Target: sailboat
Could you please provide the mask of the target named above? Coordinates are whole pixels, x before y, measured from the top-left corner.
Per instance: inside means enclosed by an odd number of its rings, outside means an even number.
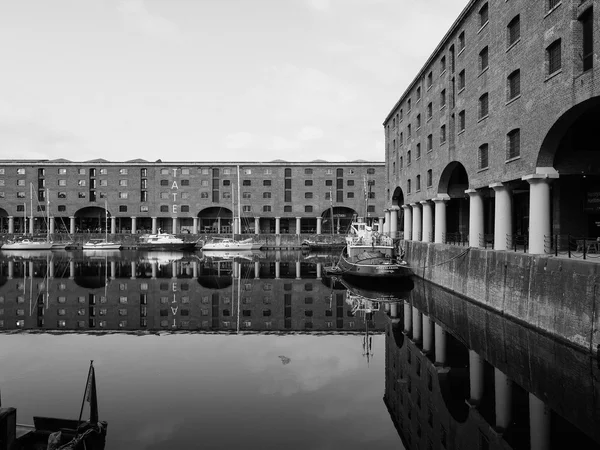
[[[83,244],[83,250],[119,250],[123,247],[120,243],[110,242],[108,240],[108,212],[107,203],[105,200],[105,214],[106,218],[105,231],[105,239],[91,239]]]
[[[262,247],[260,243],[254,243],[252,238],[248,238],[243,240],[237,240],[235,237],[235,225],[236,221],[235,212],[235,197],[233,194],[233,186],[232,189],[232,238],[214,238],[202,246],[202,251],[224,251],[229,252],[241,250],[258,250]],[[237,166],[237,173],[238,219],[241,227],[241,210],[240,191],[239,166]]]
[[[33,224],[33,184],[30,182],[30,207],[31,215],[30,217],[31,237],[19,237],[9,241],[2,246],[2,250],[52,250],[53,243],[50,238],[49,229],[49,222],[47,225],[47,234],[45,238],[37,237],[33,237],[33,228],[31,224]],[[47,208],[47,212],[49,215],[49,211]]]

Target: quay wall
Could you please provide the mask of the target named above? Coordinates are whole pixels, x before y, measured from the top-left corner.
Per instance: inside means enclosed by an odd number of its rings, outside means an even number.
[[[403,245],[406,252],[405,258],[417,276],[467,298],[475,302],[541,331],[597,354],[600,347],[600,264],[588,261],[522,253],[410,241],[404,241]]]

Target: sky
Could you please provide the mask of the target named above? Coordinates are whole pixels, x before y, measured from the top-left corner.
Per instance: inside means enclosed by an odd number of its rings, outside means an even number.
[[[66,159],[80,161],[102,158],[115,162],[136,159],[172,161],[309,161],[320,159],[329,161],[384,160],[384,136],[382,122],[465,6],[468,0],[22,0],[0,2],[0,159]]]

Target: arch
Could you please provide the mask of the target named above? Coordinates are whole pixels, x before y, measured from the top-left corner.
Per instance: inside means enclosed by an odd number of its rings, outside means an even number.
[[[463,192],[469,188],[469,180],[467,172],[464,166],[459,161],[453,161],[446,166],[442,172],[438,185],[438,194],[446,194],[452,198],[468,198],[468,195]]]
[[[111,218],[111,211],[99,206],[89,206],[81,208],[75,212],[74,217],[79,218],[92,218],[105,217],[106,213]]]
[[[197,217],[208,218],[231,218],[233,215],[231,210],[227,208],[221,207],[209,207],[203,209],[198,212]]]
[[[396,187],[393,193],[391,198],[391,202],[393,206],[402,206],[404,203],[404,194],[401,188],[400,187]]]
[[[230,287],[233,281],[231,276],[208,275],[204,275],[197,278],[199,285],[207,289],[216,290],[224,289]]]
[[[553,167],[562,174],[569,173],[590,173],[590,170],[600,174],[598,153],[588,150],[595,150],[600,139],[600,130],[597,125],[600,114],[600,97],[593,97],[574,106],[567,110],[555,121],[542,141],[536,164],[536,168],[546,168]]]
[[[325,209],[321,215],[323,219],[322,226],[323,233],[330,233],[345,234],[347,230],[348,230],[353,219],[358,213],[353,209],[348,207],[336,206],[336,207]],[[331,219],[331,209],[333,209],[333,216],[334,220],[332,224]]]
[[[233,229],[233,213],[231,209],[220,207],[209,207],[201,210],[198,213],[200,231],[207,233],[231,233]]]
[[[5,209],[1,208],[0,209],[0,217],[4,218],[9,216],[9,215]]]

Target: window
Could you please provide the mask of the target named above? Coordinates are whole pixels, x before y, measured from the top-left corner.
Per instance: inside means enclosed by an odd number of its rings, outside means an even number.
[[[313,180],[305,180],[305,186],[313,186]]]
[[[458,48],[459,52],[462,51],[465,47],[465,32],[463,31],[459,34],[458,39]]]
[[[224,168],[223,171],[223,175],[228,176],[226,175],[231,175],[232,172],[230,168]]]
[[[271,186],[271,180],[263,180],[263,186]]]
[[[147,177],[147,168],[144,168],[140,169],[140,176],[143,177]]]
[[[351,187],[354,186],[354,180],[347,180],[347,186]]]
[[[411,191],[411,181],[412,180],[408,179],[407,184],[407,191],[410,195]]]
[[[169,210],[168,205],[161,205],[160,208],[160,212],[169,212]]]
[[[458,73],[458,91],[460,91],[465,88],[466,79],[465,75],[465,71],[464,69]]]
[[[190,183],[189,179],[182,179],[181,181],[181,185],[184,186],[189,186],[190,184]]]
[[[123,180],[119,180],[119,186],[127,186],[127,180],[125,179],[121,179]]]
[[[313,169],[311,168],[306,168],[304,171],[305,175],[312,175],[313,173]]]
[[[290,205],[285,205],[284,208],[284,212],[292,212],[292,206]]]
[[[84,192],[78,192],[78,198],[86,198],[86,193]]]
[[[418,130],[421,126],[421,115],[419,114],[417,114],[416,121],[416,127]]]
[[[119,169],[119,174],[122,175],[127,175],[128,173],[128,169],[126,168],[123,168]]]
[[[488,116],[489,110],[489,98],[488,93],[484,93],[479,99],[479,119],[482,119]]]
[[[65,179],[59,179],[58,182],[58,186],[67,186],[67,180]]]
[[[428,120],[432,118],[432,102],[430,102],[427,106],[426,115],[427,113],[427,118]]]
[[[509,23],[507,27],[507,46],[509,47],[516,43],[520,38],[520,16],[518,15],[512,19]]]
[[[263,194],[263,198],[266,199],[270,199],[271,197],[271,192],[264,192]]]
[[[548,46],[546,53],[547,54],[548,74],[553,74],[561,69],[561,41],[562,40],[558,39]]]
[[[189,212],[190,210],[190,206],[188,205],[181,205],[180,207],[180,211],[183,212]]]
[[[442,144],[446,142],[446,125],[442,125],[440,128],[440,143]]]
[[[427,76],[427,87],[428,89],[432,87],[433,79],[433,75],[431,70]]]
[[[312,213],[313,211],[313,206],[308,205],[306,206],[305,207],[305,212],[308,213]]]
[[[489,67],[488,54],[488,47],[486,46],[480,51],[479,56],[479,67],[480,71],[484,71],[485,70]]]
[[[252,173],[251,169],[247,169],[249,168],[245,169],[244,169],[243,173],[246,175],[250,175]]]
[[[160,182],[160,186],[168,186],[168,180],[164,179],[161,179]]]
[[[100,182],[100,186],[106,187],[108,184],[107,185],[107,180],[105,179],[101,179]]]
[[[25,198],[25,192],[17,192],[17,198]],[[18,209],[18,211],[22,211],[22,209]],[[18,207],[23,205],[17,205]]]
[[[371,175],[375,174],[375,169],[373,168],[368,168],[367,170],[367,174]]]
[[[407,137],[410,138],[411,138],[411,133],[412,135],[411,128],[411,124],[409,124],[407,128]]]
[[[444,56],[443,55],[440,61],[440,72],[443,73],[446,69],[446,57]]]
[[[244,205],[243,208],[243,212],[251,212],[251,206],[249,205]]]
[[[489,20],[489,8],[487,3],[486,3],[480,8],[479,13],[479,22],[480,28],[487,24]]]
[[[242,185],[245,186],[251,186],[251,180],[243,180]]]
[[[446,91],[444,88],[440,93],[440,109],[444,108],[446,105]]]
[[[313,193],[311,192],[306,192],[305,195],[305,199],[312,199],[313,197]]]
[[[209,185],[209,184],[208,180],[202,180],[201,182],[201,186],[208,187]]]
[[[480,169],[484,169],[488,167],[488,144],[484,144],[479,147],[478,152],[478,168]]]
[[[459,112],[458,117],[458,131],[461,132],[465,130],[465,111],[463,110]]]
[[[169,175],[169,169],[165,168],[163,168],[160,170],[160,174],[163,175]]]
[[[411,109],[411,101],[410,97],[407,101],[407,109],[410,113]]]
[[[411,150],[407,151],[407,165],[410,165],[411,163],[411,151],[409,151]]]
[[[433,138],[432,134],[429,134],[427,137],[427,150],[428,152],[433,150]]]
[[[185,192],[181,193],[181,198],[184,199],[189,199],[190,197],[190,193],[188,192]]]
[[[128,197],[128,192],[119,192],[119,198],[122,199],[127,199]]]
[[[421,98],[421,88],[419,87],[417,87],[416,92],[416,101],[418,102]]]
[[[79,170],[78,168],[78,174],[81,175],[86,175],[86,170],[84,168],[80,168]]]
[[[250,199],[251,197],[251,193],[249,192],[243,192],[242,194],[242,198],[245,199]]]
[[[415,187],[417,192],[419,192],[421,188],[420,183],[421,185],[421,179],[420,175],[418,175],[416,176],[416,180]]]
[[[140,212],[147,212],[149,211],[149,207],[147,206],[140,206]]]
[[[127,212],[127,206],[125,205],[119,205],[119,212]]]
[[[347,198],[354,198],[354,192],[348,192],[347,194]]]
[[[23,168],[18,168],[17,170],[17,174],[20,175],[24,175],[25,173],[25,169]],[[84,173],[85,175],[85,170]]]
[[[508,77],[507,82],[508,86],[507,95],[507,100],[513,99],[520,95],[520,71],[518,70],[513,71]]]
[[[263,208],[263,212],[271,212],[271,206],[269,205],[264,205]]]
[[[418,143],[416,145],[416,159],[420,159],[421,157],[421,145],[422,144]]]
[[[579,20],[581,22],[582,32],[582,53],[583,71],[587,71],[593,67],[593,9],[589,7],[582,15]]]
[[[200,192],[200,198],[203,199],[208,199],[209,197],[209,193],[205,191],[201,191],[203,192]],[[226,192],[223,193],[223,198],[230,198],[231,194],[232,193]]]
[[[520,129],[514,129],[507,134],[507,152],[506,159],[509,160],[520,156]]]
[[[428,169],[430,170],[427,170],[426,179],[427,187],[432,187],[432,169]]]
[[[65,212],[66,210],[66,205],[58,205],[58,211],[61,212]]]
[[[182,168],[181,170],[181,174],[184,175],[189,175],[190,173],[190,169],[188,168]]]

